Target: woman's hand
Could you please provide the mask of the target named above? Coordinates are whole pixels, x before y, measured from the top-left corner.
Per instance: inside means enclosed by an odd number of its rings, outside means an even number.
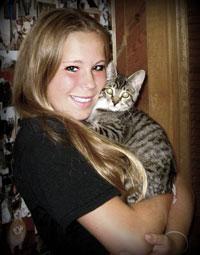
[[[161,234],[145,234],[145,239],[153,248],[150,254],[149,252],[148,255],[181,255],[184,248],[181,251],[180,247],[177,247],[177,242],[176,244],[177,239],[176,238],[180,238],[181,239],[181,236],[175,236],[175,239],[173,235],[173,237],[169,235]],[[121,251],[120,255],[133,255],[130,253]],[[184,239],[183,237],[182,240],[183,238],[182,242]],[[110,255],[112,255],[111,253]]]
[[[188,244],[188,240],[185,234],[181,232],[177,231],[170,231],[164,234],[145,234],[145,239],[148,243],[152,245],[153,248],[151,253],[148,255],[179,255],[187,251],[189,243]]]
[[[174,239],[172,239],[169,235],[159,234],[147,234],[145,235],[145,239],[149,244],[153,245],[153,249],[151,254],[150,252],[150,255],[180,255],[181,253],[179,249],[176,249],[176,244],[174,243]]]

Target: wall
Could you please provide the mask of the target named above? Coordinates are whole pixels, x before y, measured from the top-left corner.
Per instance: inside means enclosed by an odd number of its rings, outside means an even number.
[[[188,3],[188,23],[189,45],[189,63],[190,71],[189,75],[190,91],[191,130],[191,161],[192,181],[194,189],[196,200],[196,207],[194,220],[193,225],[191,230],[190,247],[191,245],[190,251],[191,249],[190,255],[195,254],[198,249],[200,252],[200,242],[199,244],[200,236],[200,99],[199,101],[200,95],[200,41],[200,4],[198,1],[190,0]]]

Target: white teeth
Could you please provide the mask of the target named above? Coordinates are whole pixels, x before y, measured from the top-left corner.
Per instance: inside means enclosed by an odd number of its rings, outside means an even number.
[[[76,101],[81,102],[87,102],[91,101],[91,98],[82,98],[74,96],[70,96]]]

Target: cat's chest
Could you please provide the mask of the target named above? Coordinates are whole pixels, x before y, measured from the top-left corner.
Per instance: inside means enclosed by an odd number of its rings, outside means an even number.
[[[127,126],[125,121],[124,120],[124,113],[122,112],[115,112],[104,110],[96,110],[90,117],[87,121],[92,127],[95,131],[115,141],[115,142],[119,142],[123,143],[124,138],[126,134]]]
[[[122,120],[116,115],[120,115],[115,112],[113,112],[105,110],[97,110],[88,120],[88,121],[92,126],[94,128],[102,127],[107,128],[111,126],[121,126],[122,124]]]

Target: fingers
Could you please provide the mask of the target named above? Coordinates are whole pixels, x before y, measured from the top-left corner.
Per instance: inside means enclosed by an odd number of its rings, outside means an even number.
[[[160,235],[156,234],[145,234],[145,239],[149,244],[153,245],[166,246],[168,241],[168,238],[164,235],[158,234]]]
[[[171,243],[168,237],[168,236],[160,234],[145,234],[145,239],[149,244],[153,245],[153,247],[151,255],[169,255],[174,254],[173,251]]]

